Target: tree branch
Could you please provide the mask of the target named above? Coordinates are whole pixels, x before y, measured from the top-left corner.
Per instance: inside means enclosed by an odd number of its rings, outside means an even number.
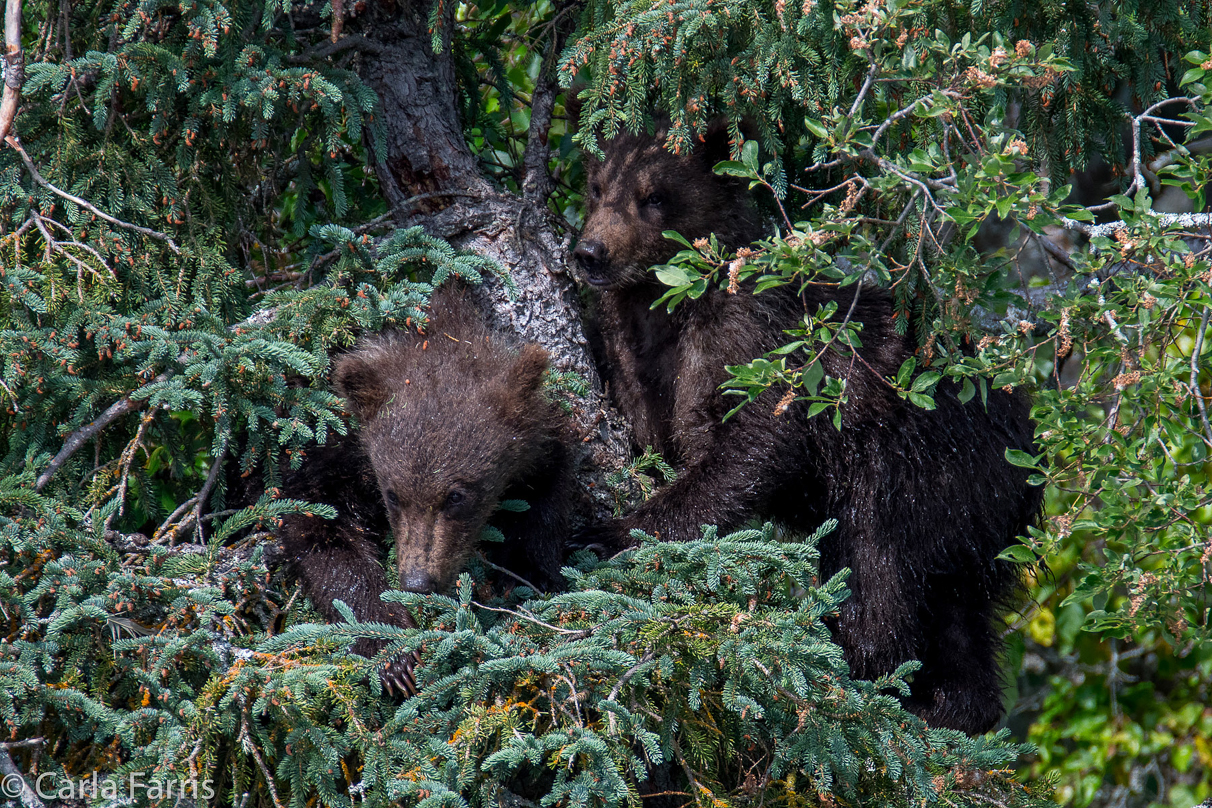
[[[211,493],[217,482],[220,472],[224,465],[227,453],[228,441],[224,439],[222,447],[212,460],[212,465],[204,486],[197,496],[197,501],[193,513],[194,526],[201,543],[204,543],[202,524],[202,513]]]
[[[1212,227],[1212,213],[1164,213],[1162,214],[1151,214],[1151,218],[1158,224],[1162,226],[1171,226],[1175,225],[1193,228],[1205,228]],[[1126,228],[1128,224],[1122,220],[1093,225],[1068,218],[1062,218],[1060,224],[1066,229],[1079,231],[1090,237],[1109,236],[1116,231]]]
[[[370,53],[380,53],[383,49],[381,45],[361,35],[349,35],[314,46],[301,53],[289,56],[288,61],[292,64],[309,64],[319,59],[324,59],[352,49]],[[334,29],[336,26],[336,18],[334,14]]]
[[[5,139],[11,130],[20,100],[21,90],[24,80],[24,53],[21,48],[21,28],[22,0],[6,0],[4,27],[5,31],[4,78],[3,98],[0,102],[0,140]]]
[[[1212,446],[1212,425],[1210,425],[1205,400],[1198,382],[1200,364],[1199,359],[1202,351],[1205,334],[1208,327],[1211,310],[1205,306],[1202,316],[1196,342],[1193,348],[1190,363],[1190,387],[1191,395],[1195,398],[1204,430],[1205,439],[1209,446]]]
[[[41,491],[49,482],[51,478],[70,458],[81,446],[115,420],[146,405],[146,400],[132,400],[128,394],[105,410],[97,419],[70,433],[59,452],[55,455],[47,469],[37,478],[34,491]],[[152,383],[165,381],[173,374],[170,370],[156,376]]]
[[[90,203],[58,188],[43,178],[29,156],[15,137],[10,135],[6,138],[5,142],[19,153],[27,169],[36,183],[60,197],[73,203],[89,211],[98,217],[116,226],[131,230],[156,239],[165,242],[174,254],[180,254],[180,250],[175,243],[169,236],[154,230],[122,221],[102,211]],[[10,4],[15,0],[9,0]]]
[[[555,98],[559,89],[554,75],[555,61],[576,21],[575,15],[569,13],[576,7],[577,3],[567,3],[557,11],[550,24],[550,33],[547,50],[531,98],[531,116],[523,159],[523,176],[522,189],[525,202],[529,205],[544,207],[554,185],[548,170],[549,149],[548,138]]]
[[[6,784],[5,797],[14,784],[18,792],[15,796],[25,808],[44,808],[43,804],[25,780],[19,769],[17,768],[6,747],[0,747],[0,771]]]

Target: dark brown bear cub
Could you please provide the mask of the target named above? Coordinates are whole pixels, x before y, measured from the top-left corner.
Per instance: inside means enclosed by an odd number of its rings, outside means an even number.
[[[451,585],[476,546],[479,535],[489,520],[505,534],[505,544],[493,547],[495,562],[541,588],[562,585],[560,572],[570,504],[567,456],[558,409],[546,400],[540,388],[548,357],[542,349],[530,343],[515,351],[505,338],[485,328],[476,312],[453,293],[436,294],[426,334],[397,330],[366,339],[334,363],[333,384],[361,425],[357,436],[310,452],[307,462],[284,482],[285,496],[330,503],[339,511],[335,520],[301,516],[286,517],[281,533],[287,557],[313,604],[330,620],[340,619],[331,601],[342,599],[360,620],[412,625],[408,613],[379,599],[389,585],[382,564],[381,540],[389,528],[394,538],[400,588],[417,592],[441,591]],[[387,684],[410,687],[407,663],[383,674]],[[493,513],[504,499],[526,500],[528,510]],[[361,642],[353,650],[369,655],[377,649],[375,643]]]
[[[913,338],[896,334],[890,298],[878,288],[862,288],[853,304],[853,320],[862,323],[861,363],[838,349],[823,356],[827,374],[847,381],[840,433],[825,416],[810,419],[801,403],[776,416],[773,397],[759,399],[725,422],[723,417],[733,404],[719,392],[728,365],[745,363],[788,341],[784,331],[830,300],[849,311],[857,289],[809,285],[802,293],[782,287],[756,295],[714,289],[680,304],[672,314],[649,308],[664,290],[647,268],[670,258],[677,248],[660,234],[671,229],[692,240],[713,232],[734,248],[763,236],[760,220],[743,184],[711,173],[713,164],[728,157],[724,131],[712,131],[693,155],[675,156],[664,149],[661,137],[623,135],[603,144],[605,160],[586,159],[588,212],[575,257],[586,283],[598,290],[596,309],[610,389],[642,446],[651,445],[679,467],[678,479],[632,513],[590,532],[584,539],[618,547],[630,544],[629,530],[639,528],[671,541],[698,538],[702,523],[735,529],[751,518],[774,519],[807,532],[831,517],[840,523],[821,548],[824,578],[848,566],[851,593],[832,628],[855,677],[872,679],[911,659],[922,661],[906,705],[933,725],[980,733],[996,725],[1003,711],[995,617],[1019,585],[1015,567],[996,558],[1038,516],[1042,493],[1003,458],[1006,447],[1031,451],[1033,431],[1026,399],[999,391],[961,405],[953,386],[940,385],[934,412],[901,401],[886,381],[914,351]]]

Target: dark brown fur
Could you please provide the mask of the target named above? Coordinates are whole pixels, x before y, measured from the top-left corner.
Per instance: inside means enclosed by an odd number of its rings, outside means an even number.
[[[389,582],[381,565],[380,537],[392,528],[400,588],[423,593],[447,589],[462,569],[489,519],[506,535],[505,545],[493,548],[496,561],[537,586],[549,589],[563,584],[559,573],[570,507],[570,486],[560,413],[540,392],[548,357],[540,347],[528,343],[515,352],[501,336],[486,329],[475,311],[452,293],[436,294],[428,332],[393,331],[369,338],[336,361],[332,382],[362,424],[357,437],[314,450],[299,472],[289,475],[284,486],[286,496],[331,503],[339,510],[335,521],[303,516],[287,516],[281,533],[287,557],[313,604],[330,620],[340,619],[331,602],[337,597],[349,605],[359,619],[411,625],[404,611],[379,599]],[[494,513],[503,499],[525,499],[530,509],[520,513]],[[363,643],[355,651],[374,651],[374,643]]]
[[[731,530],[753,517],[772,518],[806,531],[833,517],[840,525],[821,547],[823,577],[849,566],[851,594],[834,626],[854,676],[872,679],[913,658],[923,662],[906,705],[935,725],[977,732],[991,728],[1003,713],[994,618],[1000,605],[1017,590],[1016,570],[995,557],[1037,517],[1042,494],[1002,458],[1006,447],[1031,450],[1033,431],[1024,397],[994,391],[985,409],[978,399],[961,405],[952,386],[940,386],[935,412],[902,402],[881,377],[893,375],[915,347],[910,339],[896,335],[889,296],[877,288],[863,288],[852,316],[863,325],[861,363],[839,350],[824,355],[827,373],[848,381],[842,431],[836,431],[826,416],[808,419],[802,403],[777,416],[770,392],[724,423],[723,416],[735,402],[719,393],[727,365],[744,363],[788,341],[783,331],[831,299],[846,313],[857,290],[811,285],[802,295],[785,289],[731,295],[716,288],[670,313],[649,307],[664,290],[646,269],[677,251],[660,233],[673,229],[691,240],[714,232],[733,248],[761,237],[760,221],[742,184],[711,174],[711,164],[727,156],[722,132],[712,132],[696,154],[678,157],[664,150],[658,137],[624,135],[604,144],[606,159],[586,159],[589,208],[576,256],[583,278],[599,291],[596,306],[611,393],[634,427],[638,445],[652,445],[679,467],[679,478],[629,515],[590,532],[586,538],[625,547],[635,527],[672,541],[697,538],[704,523]]]

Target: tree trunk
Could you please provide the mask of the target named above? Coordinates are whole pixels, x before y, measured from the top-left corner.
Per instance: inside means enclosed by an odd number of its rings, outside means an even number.
[[[428,26],[428,3],[411,3],[396,8],[371,7],[356,21],[366,37],[378,46],[363,54],[360,74],[379,97],[386,130],[386,150],[376,156],[378,176],[399,227],[420,226],[456,247],[489,257],[507,270],[517,288],[513,293],[491,277],[475,295],[493,326],[540,345],[549,352],[553,370],[576,373],[588,383],[590,393],[573,403],[573,420],[584,451],[578,475],[583,488],[591,493],[597,518],[607,515],[616,503],[603,478],[622,467],[629,459],[629,429],[607,404],[582,325],[582,310],[568,264],[569,244],[558,235],[546,203],[552,185],[548,172],[547,131],[557,88],[552,77],[554,58],[549,58],[532,99],[531,129],[524,159],[523,197],[498,190],[483,176],[464,139],[458,112],[456,83],[449,46],[435,55]],[[442,1],[443,28],[447,44],[453,20],[454,2]],[[566,28],[548,45],[552,55],[557,52]],[[423,194],[423,201],[409,205],[405,202]]]

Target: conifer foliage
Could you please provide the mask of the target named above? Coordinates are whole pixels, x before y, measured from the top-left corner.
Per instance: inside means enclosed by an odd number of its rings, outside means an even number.
[[[780,235],[740,256],[692,243],[661,273],[671,306],[713,284],[874,281],[894,287],[905,328],[912,319],[924,349],[890,384],[921,407],[945,376],[972,397],[989,385],[1040,385],[1041,457],[1013,457],[1049,484],[1055,518],[1029,548],[1061,558],[1059,581],[1041,598],[1068,597],[1089,631],[1192,647],[1208,634],[1206,517],[1208,260],[1189,220],[1162,220],[1149,211],[1164,185],[1189,191],[1202,208],[1207,149],[1186,148],[1210,128],[1205,6],[1195,3],[1122,3],[764,0],[590,0],[580,4],[106,0],[27,0],[17,42],[25,55],[16,116],[0,165],[0,771],[56,785],[98,774],[211,784],[203,803],[250,807],[389,805],[1035,805],[1051,780],[1021,786],[1011,775],[1022,748],[1002,734],[976,739],[926,728],[893,699],[912,666],[876,683],[851,681],[823,622],[845,595],[845,580],[817,581],[815,541],[778,541],[769,527],[670,547],[650,541],[609,563],[576,557],[565,594],[509,589],[476,563],[451,597],[389,594],[416,614],[422,628],[317,623],[272,562],[275,520],[292,510],[332,514],[330,506],[274,497],[282,471],[350,422],[325,380],[331,355],[367,330],[420,327],[431,289],[453,278],[509,289],[518,270],[451,245],[472,232],[524,247],[572,229],[577,199],[572,129],[554,92],[555,71],[582,79],[581,143],[670,114],[676,148],[687,148],[716,115],[731,122],[736,158],[719,169],[749,179],[779,221]],[[374,92],[391,27],[362,23],[379,13],[423,21],[423,55],[441,68],[482,186],[443,187],[440,173],[403,170],[389,123],[406,115]],[[752,407],[770,386],[809,396],[825,418],[845,393],[810,357],[862,338],[837,312],[817,312],[778,354],[736,368],[729,388]],[[1059,188],[1094,152],[1127,168],[1104,215],[1128,222],[1091,229]],[[421,696],[399,703],[380,692],[374,665],[419,649]],[[1018,225],[1021,239],[979,258],[971,242],[991,213]],[[473,213],[494,188],[509,214],[441,230],[410,216]],[[1032,281],[1023,266],[1024,243],[1058,256],[1059,274]],[[1083,231],[1092,246],[1064,256],[1047,227]],[[368,635],[388,642],[378,661],[346,654],[349,640]],[[1078,383],[1060,382],[1063,360],[1076,345],[1084,358]],[[52,800],[6,790],[1,797],[35,808]],[[122,796],[142,806],[163,802],[146,790]],[[582,396],[592,387],[563,374],[564,386]],[[635,467],[669,468],[648,455]]]

